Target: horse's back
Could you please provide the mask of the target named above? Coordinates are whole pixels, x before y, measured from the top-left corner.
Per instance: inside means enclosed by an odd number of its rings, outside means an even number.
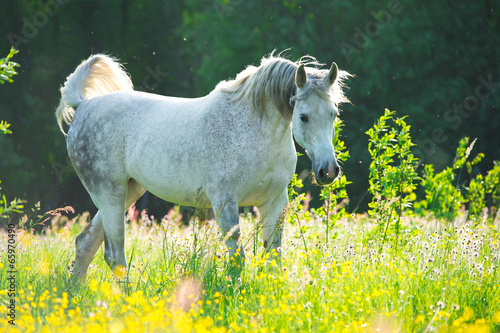
[[[186,198],[193,195],[180,196],[180,200],[174,200],[177,195],[163,194],[165,186],[173,192],[177,193],[181,191],[194,192],[204,181],[204,173],[199,161],[207,151],[206,141],[201,134],[206,120],[203,115],[206,108],[203,99],[190,99],[170,97],[138,92],[124,92],[120,91],[97,97],[81,103],[77,109],[68,133],[67,142],[68,152],[75,168],[87,190],[91,193],[106,187],[125,186],[131,178],[135,180],[155,194],[170,201],[187,204]]]

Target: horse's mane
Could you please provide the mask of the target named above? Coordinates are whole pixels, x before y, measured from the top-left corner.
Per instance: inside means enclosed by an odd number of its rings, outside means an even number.
[[[264,116],[266,109],[265,105],[267,101],[271,101],[285,119],[291,119],[295,99],[305,98],[309,93],[313,91],[323,97],[331,99],[334,103],[338,105],[345,102],[349,102],[342,90],[345,79],[352,75],[347,72],[339,69],[336,82],[330,87],[324,84],[324,77],[328,74],[328,70],[320,69],[318,67],[324,65],[317,62],[316,58],[309,56],[302,57],[299,61],[294,62],[280,56],[274,56],[272,52],[268,57],[263,58],[259,67],[249,66],[244,70],[238,74],[234,80],[220,82],[216,88],[223,92],[232,94],[233,101],[248,102],[253,111],[258,113],[260,117]],[[295,74],[300,64],[305,64],[309,84],[303,89],[300,96],[296,96]]]

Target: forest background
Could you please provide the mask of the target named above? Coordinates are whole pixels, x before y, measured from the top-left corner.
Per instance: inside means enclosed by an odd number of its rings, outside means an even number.
[[[136,89],[170,96],[199,97],[209,93],[219,81],[233,77],[250,64],[258,65],[261,58],[274,50],[285,51],[288,58],[295,60],[304,55],[311,55],[328,65],[334,60],[340,68],[357,75],[348,82],[347,94],[353,104],[343,104],[341,117],[345,125],[341,135],[352,157],[343,164],[344,173],[352,183],[346,188],[350,199],[348,211],[364,212],[371,197],[367,195],[370,158],[367,148],[368,137],[365,133],[388,108],[408,117],[413,139],[417,145],[413,151],[421,163],[433,164],[438,171],[451,164],[460,138],[467,136],[478,139],[474,149],[485,154],[484,160],[474,173],[483,173],[492,168],[494,160],[500,160],[500,35],[500,10],[498,2],[485,0],[462,2],[448,0],[418,1],[399,0],[379,1],[214,0],[144,1],[21,0],[0,2],[0,51],[7,56],[11,45],[20,51],[13,59],[21,65],[13,83],[0,86],[0,119],[10,123],[13,134],[0,136],[0,173],[2,192],[8,198],[24,198],[26,209],[40,203],[42,212],[71,204],[78,213],[96,210],[72,168],[66,152],[65,141],[56,124],[54,113],[60,97],[59,88],[80,62],[92,54],[103,52],[118,57],[131,75]],[[299,160],[296,172],[304,179],[304,190],[313,193],[312,205],[319,205],[319,189],[309,182],[310,160],[303,155]],[[170,205],[150,197],[148,207],[151,214],[163,217]]]

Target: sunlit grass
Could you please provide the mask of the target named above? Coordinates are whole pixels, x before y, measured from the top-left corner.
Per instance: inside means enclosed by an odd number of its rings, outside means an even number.
[[[500,287],[498,270],[500,247],[499,225],[474,225],[456,221],[455,226],[441,226],[421,220],[412,220],[401,236],[397,248],[386,242],[384,246],[370,237],[371,223],[365,216],[343,219],[332,232],[338,236],[326,243],[324,236],[325,226],[317,221],[301,221],[300,225],[310,227],[304,235],[297,227],[286,225],[282,252],[282,266],[277,264],[278,252],[264,254],[255,220],[242,215],[243,243],[246,249],[246,267],[237,275],[226,262],[226,250],[214,221],[182,228],[165,219],[161,224],[150,223],[144,215],[142,221],[127,225],[127,253],[130,264],[128,282],[118,281],[105,263],[101,249],[89,268],[86,283],[77,288],[69,286],[74,252],[73,240],[83,227],[81,223],[69,224],[65,228],[49,230],[49,234],[40,237],[18,230],[17,263],[16,327],[9,325],[5,314],[8,296],[6,237],[2,237],[0,272],[2,313],[0,331],[45,332],[193,332],[311,331],[316,332],[420,332],[429,331],[464,332],[494,332],[500,328]]]

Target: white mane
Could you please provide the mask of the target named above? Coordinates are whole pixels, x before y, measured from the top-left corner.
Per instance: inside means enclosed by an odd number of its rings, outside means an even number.
[[[345,85],[344,80],[352,75],[345,71],[339,69],[336,82],[331,87],[323,83],[324,77],[328,74],[328,70],[316,68],[323,65],[316,61],[314,57],[308,56],[302,57],[298,62],[293,62],[285,58],[271,55],[262,59],[259,67],[249,66],[244,70],[238,74],[234,80],[220,82],[216,88],[223,92],[233,94],[233,101],[246,102],[250,104],[253,111],[258,113],[262,117],[266,111],[265,104],[267,100],[271,101],[274,105],[285,118],[290,119],[293,111],[294,100],[307,97],[312,91],[325,98],[329,98],[337,105],[342,103],[349,102],[342,89]],[[302,64],[315,67],[306,67],[309,84],[300,96],[296,96],[295,75],[298,68]]]

